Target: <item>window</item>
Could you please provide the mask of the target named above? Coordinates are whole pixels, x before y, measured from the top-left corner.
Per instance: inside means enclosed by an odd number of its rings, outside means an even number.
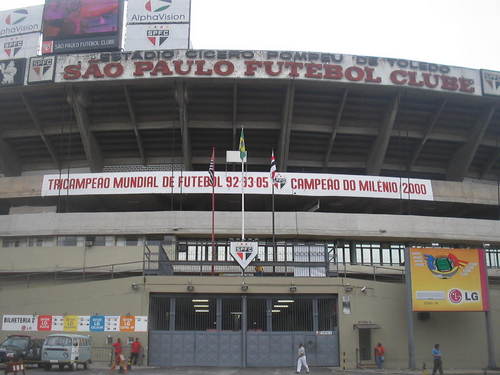
[[[336,330],[337,324],[337,303],[336,299],[331,298],[329,299],[318,299],[318,329],[321,331],[332,331]]]
[[[242,313],[241,302],[241,298],[232,298],[230,299],[222,299],[222,330],[239,331],[241,330],[241,323]]]
[[[293,299],[289,297],[284,298],[272,299],[272,331],[313,331],[312,299]]]
[[[138,246],[138,237],[126,237],[125,240],[125,246]]]
[[[48,336],[45,341],[45,345],[52,346],[71,346],[72,343],[71,338],[64,336]]]
[[[266,304],[266,299],[255,299],[249,298],[247,301],[247,330],[256,332],[268,330],[267,324],[266,311],[267,311]]]
[[[85,245],[86,247],[95,246],[105,246],[106,244],[106,240],[105,236],[86,236],[85,241]]]
[[[162,244],[163,240],[163,236],[161,235],[151,235],[146,237],[146,245],[151,246],[158,246]]]
[[[77,246],[77,236],[61,236],[59,237],[58,238],[58,246]]]
[[[196,296],[191,298],[176,298],[175,319],[175,330],[204,330],[216,330],[216,299],[214,298]]]
[[[37,237],[29,237],[28,240],[28,247],[42,247],[43,245],[43,238]]]
[[[5,248],[18,247],[22,247],[26,242],[20,238],[5,238],[4,237],[2,246]]]

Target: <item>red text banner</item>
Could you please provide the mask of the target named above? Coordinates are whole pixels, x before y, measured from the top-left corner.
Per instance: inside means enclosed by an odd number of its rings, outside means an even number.
[[[141,194],[212,194],[212,187],[208,172],[151,172],[105,173],[58,175],[45,175],[43,181],[41,192],[42,196],[73,195]],[[292,173],[279,173],[275,180],[275,195],[332,196],[424,200],[433,200],[432,184],[430,180],[372,176]],[[241,194],[242,184],[246,194],[272,194],[272,184],[269,173],[252,172],[244,174],[243,178],[240,172],[215,172],[215,194]]]
[[[293,79],[395,86],[450,92],[472,95],[481,95],[481,86],[479,70],[401,59],[359,56],[340,54],[305,52],[275,51],[180,50],[151,50],[149,51],[131,51],[59,56],[56,71],[56,82],[88,81],[177,77],[265,79]]]

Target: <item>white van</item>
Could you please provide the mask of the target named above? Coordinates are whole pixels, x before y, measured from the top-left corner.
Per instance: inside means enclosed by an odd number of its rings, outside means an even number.
[[[52,366],[57,364],[62,371],[66,365],[72,370],[76,370],[78,365],[81,364],[85,370],[91,362],[91,341],[90,337],[85,335],[67,334],[62,333],[60,334],[53,334],[46,337],[42,349],[42,355],[41,360],[43,365],[46,370],[50,370]]]

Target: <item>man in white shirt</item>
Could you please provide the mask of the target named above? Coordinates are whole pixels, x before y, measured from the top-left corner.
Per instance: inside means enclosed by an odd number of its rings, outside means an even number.
[[[304,346],[301,342],[301,344],[299,344],[298,352],[297,369],[297,373],[300,373],[302,368],[302,366],[304,366],[306,370],[306,373],[309,373],[309,368],[306,359],[306,355]]]

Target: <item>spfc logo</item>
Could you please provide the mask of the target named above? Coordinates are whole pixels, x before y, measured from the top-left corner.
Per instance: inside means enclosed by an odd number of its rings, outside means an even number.
[[[484,72],[484,80],[491,90],[498,91],[498,90],[500,86],[500,73],[486,72]]]
[[[145,4],[145,9],[150,12],[160,12],[165,10],[171,6],[173,0],[147,0]]]
[[[4,50],[4,51],[8,57],[15,57],[23,47],[24,43],[23,40],[10,40],[5,42],[3,46]]]
[[[282,189],[285,187],[287,180],[286,178],[278,174],[274,180],[274,186],[277,188]]]
[[[19,10],[15,10],[8,14],[6,18],[5,19],[5,23],[8,25],[15,25],[20,23],[26,19],[28,15],[28,10],[26,9],[17,9]]]
[[[159,26],[161,27],[156,27],[152,29],[146,30],[146,34],[147,38],[150,42],[152,44],[157,47],[161,46],[169,37],[170,33],[169,29],[164,26]]]
[[[50,56],[48,57],[37,57],[31,58],[30,62],[30,66],[28,78],[28,83],[34,83],[52,81],[53,79],[55,64],[55,56]]]
[[[248,266],[258,253],[258,242],[230,242],[230,252],[231,256],[235,259],[243,270]]]

